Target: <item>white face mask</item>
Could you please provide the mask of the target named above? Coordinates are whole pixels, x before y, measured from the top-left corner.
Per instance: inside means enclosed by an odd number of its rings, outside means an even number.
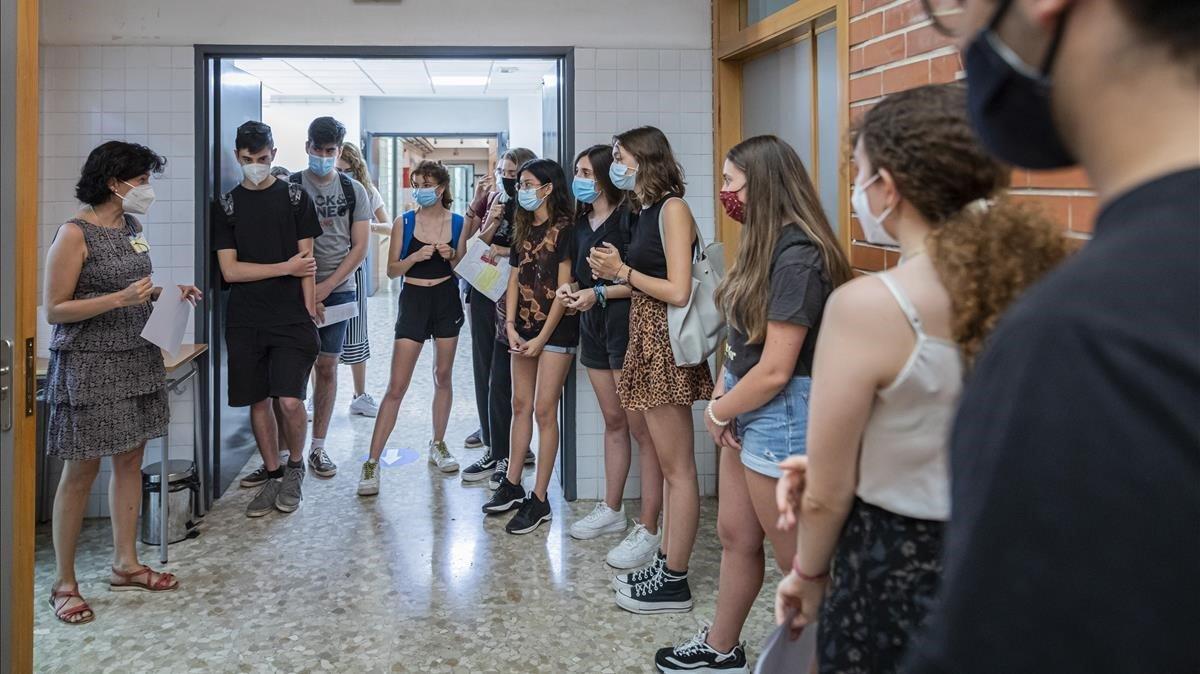
[[[865,185],[855,185],[852,195],[851,205],[859,220],[868,243],[886,245],[898,246],[899,242],[886,231],[882,223],[890,214],[894,207],[888,207],[878,217],[871,213],[866,193],[866,189],[880,177],[877,172]]]
[[[252,164],[243,164],[241,167],[244,177],[253,184],[258,185],[265,181],[270,175],[271,165],[265,164],[254,163]]]
[[[134,186],[122,180],[123,184],[130,185],[131,189],[123,196],[119,195],[117,196],[123,200],[123,209],[125,213],[141,215],[146,213],[155,200],[155,194],[153,188],[148,184]]]

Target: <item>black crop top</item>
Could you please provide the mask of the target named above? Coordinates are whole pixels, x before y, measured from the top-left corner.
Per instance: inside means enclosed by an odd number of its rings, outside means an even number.
[[[412,265],[405,276],[416,279],[441,279],[454,275],[449,262],[435,251],[430,259],[418,262]],[[410,242],[409,249],[405,254],[410,255],[423,247],[435,245],[418,240],[414,235]]]
[[[663,244],[659,228],[660,213],[664,205],[674,195],[669,195],[647,208],[643,209],[637,218],[637,223],[632,232],[628,248],[627,264],[633,269],[641,273],[661,279],[667,279],[667,266]]]

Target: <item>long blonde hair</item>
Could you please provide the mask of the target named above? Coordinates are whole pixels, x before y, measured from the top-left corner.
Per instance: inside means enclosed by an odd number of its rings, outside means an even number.
[[[765,340],[773,256],[783,228],[795,224],[820,251],[823,262],[823,274],[834,288],[852,278],[850,266],[825,216],[811,180],[795,150],[780,138],[772,135],[762,135],[745,140],[732,148],[725,157],[746,175],[746,215],[740,236],[735,260],[716,292],[716,300],[728,323],[747,335],[750,343],[760,343]]]
[[[345,160],[348,166],[348,172],[350,176],[369,189],[373,183],[363,156],[361,150],[352,142],[346,141],[342,143],[341,154],[341,158]]]

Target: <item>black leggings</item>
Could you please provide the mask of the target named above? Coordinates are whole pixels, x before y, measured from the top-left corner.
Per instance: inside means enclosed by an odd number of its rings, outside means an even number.
[[[481,426],[483,443],[490,448],[492,457],[497,460],[508,458],[510,453],[511,401],[512,386],[509,351],[507,347],[496,339],[496,304],[484,295],[471,287],[469,303],[470,323],[476,404]]]

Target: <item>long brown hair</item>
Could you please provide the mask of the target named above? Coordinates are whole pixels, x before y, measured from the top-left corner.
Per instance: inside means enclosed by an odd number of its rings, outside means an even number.
[[[349,175],[360,183],[365,187],[369,188],[373,183],[363,156],[358,146],[351,142],[347,141],[342,143],[341,154],[341,158],[347,162]]]
[[[934,228],[925,246],[953,305],[952,331],[968,363],[973,362],[1003,312],[1025,289],[1066,257],[1065,242],[1055,226],[1039,212],[1014,203],[1003,193],[1010,182],[1010,169],[987,154],[972,131],[967,119],[965,88],[958,84],[925,86],[890,95],[873,107],[864,117],[856,133],[856,144],[859,140],[874,171],[885,169],[893,176],[898,191]]]
[[[777,243],[784,227],[793,224],[799,227],[820,252],[823,260],[823,274],[834,288],[851,279],[852,272],[821,207],[815,188],[800,158],[792,147],[775,135],[763,135],[750,138],[733,147],[725,157],[746,175],[746,218],[741,230],[735,261],[717,289],[715,299],[729,323],[748,336],[751,344],[765,341],[769,298],[771,265]]]
[[[667,138],[661,130],[652,126],[642,126],[625,132],[614,137],[614,145],[619,144],[623,151],[631,153],[638,161],[635,189],[632,193],[632,201],[638,208],[649,206],[668,196],[684,197],[686,184],[682,167],[677,161]]]

